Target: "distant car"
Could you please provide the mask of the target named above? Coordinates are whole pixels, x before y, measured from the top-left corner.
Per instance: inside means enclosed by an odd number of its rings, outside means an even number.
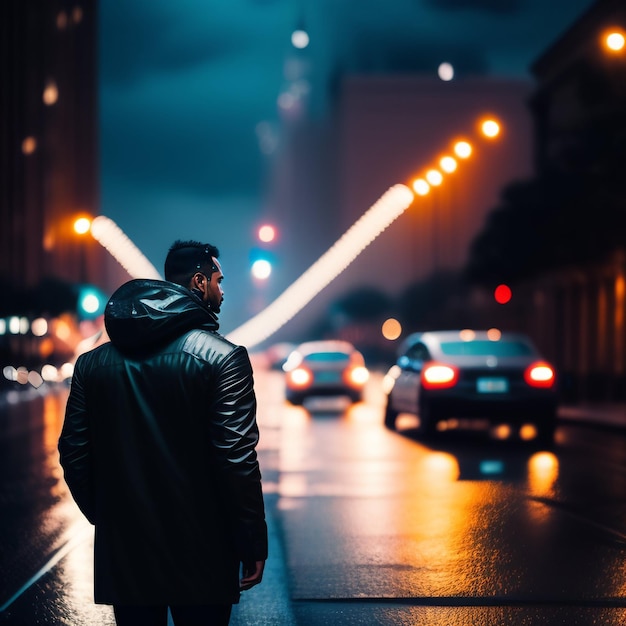
[[[295,405],[301,405],[306,398],[318,396],[348,396],[353,403],[361,400],[363,389],[369,377],[369,372],[366,367],[363,355],[349,342],[337,340],[323,340],[302,343],[294,349],[283,366],[285,372],[286,400]]]
[[[541,355],[530,339],[521,334],[493,331],[437,331],[411,334],[404,342],[395,365],[388,372],[383,382],[387,396],[384,424],[394,430],[399,413],[410,413],[419,416],[419,431],[425,434],[435,434],[439,422],[450,418],[487,419],[491,424],[510,423],[517,425],[528,424],[534,425],[538,439],[551,442],[555,430],[557,403],[556,371]]]

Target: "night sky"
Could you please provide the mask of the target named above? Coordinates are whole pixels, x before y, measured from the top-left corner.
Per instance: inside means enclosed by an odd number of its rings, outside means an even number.
[[[530,64],[592,4],[592,0],[176,0],[100,0],[100,85],[101,213],[115,220],[161,272],[166,250],[175,238],[190,238],[213,242],[221,248],[228,292],[222,316],[229,314],[228,290],[241,292],[242,273],[257,223],[263,217],[266,183],[280,148],[285,126],[285,113],[278,104],[280,95],[291,92],[307,103],[300,113],[318,120],[328,114],[332,81],[339,73],[411,73],[436,75],[440,62],[451,62],[458,76],[530,77]],[[298,27],[308,30],[311,44],[302,51],[291,46],[291,32]]]

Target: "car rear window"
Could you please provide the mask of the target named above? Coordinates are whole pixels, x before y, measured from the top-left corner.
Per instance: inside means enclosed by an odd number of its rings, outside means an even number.
[[[349,356],[345,353],[339,352],[320,352],[307,355],[304,358],[305,361],[314,362],[336,362],[345,361],[349,360]]]
[[[477,340],[475,341],[458,341],[441,343],[441,350],[443,354],[454,356],[477,356],[490,355],[504,357],[526,356],[534,354],[532,348],[526,343],[519,341],[499,341]]]

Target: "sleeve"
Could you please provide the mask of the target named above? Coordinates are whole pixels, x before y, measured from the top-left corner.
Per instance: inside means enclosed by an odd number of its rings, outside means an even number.
[[[64,422],[58,445],[61,466],[63,467],[65,480],[79,508],[88,520],[93,524],[95,518],[93,488],[93,481],[91,433],[89,425],[83,382],[81,363],[80,357],[76,364],[66,409]]]
[[[212,441],[216,451],[217,470],[220,475],[224,498],[230,509],[234,540],[241,560],[263,560],[267,558],[268,544],[260,471],[256,451],[259,435],[256,419],[256,399],[254,391],[253,374],[247,351],[240,345],[219,364],[211,409],[210,429]]]

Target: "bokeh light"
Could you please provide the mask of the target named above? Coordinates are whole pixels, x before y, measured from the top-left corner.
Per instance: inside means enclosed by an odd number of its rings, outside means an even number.
[[[605,48],[611,52],[621,52],[625,47],[626,43],[626,39],[623,32],[617,30],[613,30],[605,34],[604,40],[604,44]]]
[[[483,135],[489,138],[493,138],[497,137],[500,133],[500,124],[496,120],[492,119],[487,119],[482,121],[481,126],[481,131]]]
[[[251,271],[254,278],[261,280],[267,279],[271,274],[272,268],[271,264],[268,260],[264,259],[257,259],[252,265]]]
[[[275,240],[276,235],[276,231],[274,227],[268,224],[264,224],[259,228],[258,232],[258,236],[259,240],[265,243],[269,243]]]
[[[299,29],[292,32],[291,38],[291,42],[294,47],[298,49],[302,49],[306,48],[309,44],[309,35],[305,30]]]
[[[382,334],[385,339],[390,340],[395,340],[399,338],[402,332],[402,327],[399,321],[393,318],[389,318],[383,323],[382,328]]]
[[[497,303],[501,304],[505,304],[510,301],[512,296],[512,292],[509,286],[505,284],[499,284],[494,291],[494,297]]]
[[[81,235],[85,234],[90,231],[91,225],[91,220],[86,217],[80,217],[74,221],[73,229],[76,233]]]
[[[465,159],[469,157],[472,153],[472,146],[466,141],[458,141],[454,146],[454,151],[456,155],[460,158]]]
[[[444,62],[439,65],[438,70],[438,75],[441,80],[446,81],[451,81],[454,77],[454,69],[452,65],[448,62]]]
[[[426,179],[430,185],[434,186],[438,186],[442,184],[443,180],[443,176],[439,171],[435,169],[430,169],[426,174]]]
[[[420,178],[413,181],[412,186],[414,190],[418,195],[423,196],[428,194],[430,190],[430,186],[424,179]]]

